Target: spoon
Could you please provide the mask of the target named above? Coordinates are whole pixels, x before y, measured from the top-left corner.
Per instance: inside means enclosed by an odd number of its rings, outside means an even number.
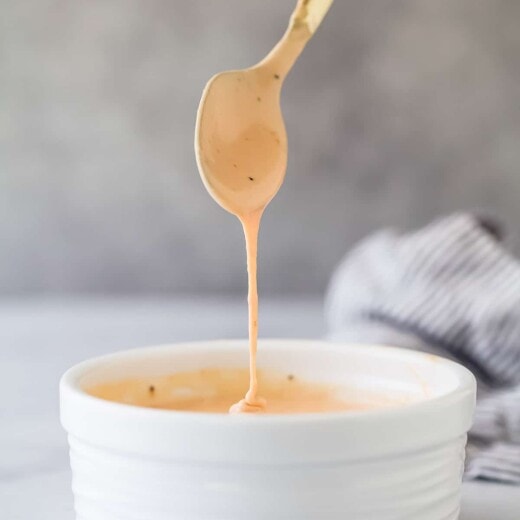
[[[287,138],[280,106],[280,95],[283,83],[294,63],[322,21],[333,0],[299,0],[290,20],[288,28],[279,42],[265,58],[251,68],[219,73],[209,80],[203,92],[198,111],[195,135],[195,150],[199,171],[205,186],[216,202],[233,214],[239,217],[261,212],[275,195],[281,186],[285,173],[287,161]]]
[[[205,186],[216,202],[240,219],[244,230],[246,244],[248,279],[250,374],[250,386],[245,398],[231,407],[230,412],[235,413],[265,411],[266,402],[257,395],[256,353],[257,349],[258,317],[257,268],[256,262],[259,225],[263,210],[278,191],[283,181],[287,162],[287,138],[280,106],[280,95],[283,82],[301,52],[323,19],[333,0],[299,0],[290,20],[289,27],[280,41],[262,61],[248,69],[224,72],[216,75],[208,82],[203,92],[198,111],[195,135],[195,152],[199,171]]]

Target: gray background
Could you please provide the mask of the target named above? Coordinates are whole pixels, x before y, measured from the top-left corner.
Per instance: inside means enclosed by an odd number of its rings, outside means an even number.
[[[5,294],[84,292],[236,292],[245,289],[244,253],[240,226],[208,197],[197,175],[192,146],[195,112],[204,82],[218,70],[248,66],[262,57],[282,33],[294,0],[62,0],[0,0],[0,293]],[[260,244],[260,286],[263,294],[322,292],[335,263],[355,241],[381,225],[417,226],[444,212],[467,208],[483,209],[498,214],[509,226],[514,244],[518,242],[520,211],[520,1],[511,0],[336,0],[325,22],[288,79],[282,100],[291,145],[287,181],[265,215]]]

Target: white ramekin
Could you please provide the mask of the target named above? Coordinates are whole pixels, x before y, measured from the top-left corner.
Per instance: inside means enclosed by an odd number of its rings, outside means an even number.
[[[425,354],[383,346],[361,346],[302,340],[271,340],[259,342],[259,367],[288,372],[308,379],[348,384],[352,397],[374,394],[405,395],[419,401],[394,408],[352,412],[298,415],[233,416],[148,409],[105,401],[88,395],[83,389],[88,385],[127,377],[159,375],[208,367],[247,367],[247,341],[221,341],[179,344],[126,351],[82,363],[69,370],[61,379],[61,419],[69,438],[77,520],[346,520],[450,520],[458,518],[460,490],[466,435],[471,423],[475,397],[475,380],[468,370],[452,362]]]

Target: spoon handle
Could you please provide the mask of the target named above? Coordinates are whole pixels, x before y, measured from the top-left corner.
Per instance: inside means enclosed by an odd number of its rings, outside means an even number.
[[[307,25],[307,26],[312,36],[318,27],[327,13],[333,1],[334,0],[299,0],[291,19],[291,23],[294,20],[300,20]]]
[[[277,76],[283,80],[290,70],[305,46],[321,23],[328,11],[333,1],[334,0],[298,0],[296,7],[291,16],[288,28],[281,39],[271,51],[256,67],[268,68]]]

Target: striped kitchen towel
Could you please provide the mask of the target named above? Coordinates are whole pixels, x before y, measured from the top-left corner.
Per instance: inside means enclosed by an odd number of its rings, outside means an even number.
[[[438,220],[416,232],[401,234],[389,230],[377,233],[362,242],[343,261],[332,277],[326,301],[326,314],[331,339],[385,343],[431,352],[457,360],[472,370],[478,381],[478,399],[474,425],[470,433],[467,456],[466,479],[478,478],[520,484],[520,261],[507,252],[501,243],[498,228],[492,222],[467,214],[457,214]]]

